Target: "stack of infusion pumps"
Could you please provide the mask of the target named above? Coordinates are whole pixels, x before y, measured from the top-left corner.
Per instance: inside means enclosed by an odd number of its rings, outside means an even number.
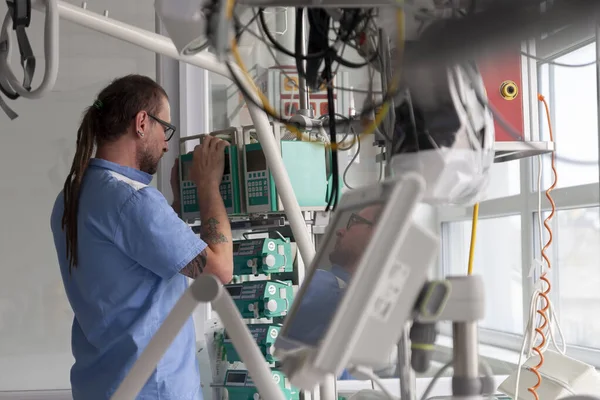
[[[278,384],[288,400],[299,400],[299,391],[291,385],[278,366],[273,347],[285,317],[290,309],[294,298],[294,283],[295,248],[290,240],[277,231],[245,233],[242,240],[233,240],[233,281],[225,286],[246,323],[265,359],[271,366],[274,381]],[[210,133],[231,142],[226,149],[224,172],[220,190],[227,211],[231,218],[249,216],[249,214],[275,212],[281,210],[274,184],[259,143],[253,137],[251,127],[231,129]],[[240,400],[256,400],[259,394],[227,333],[224,329],[217,333],[215,339],[218,357],[219,369],[225,374],[218,374],[217,382],[212,384],[219,399]],[[294,189],[310,192],[308,184],[312,177],[303,178],[301,156],[310,154],[314,159],[307,158],[307,164],[316,164],[320,171],[324,183],[321,204],[326,205],[325,147],[303,142],[281,142],[286,166],[297,168]],[[182,150],[180,158],[181,217],[188,223],[194,223],[200,220],[196,186],[190,179],[190,167],[194,156]],[[318,203],[308,195],[304,197],[304,204]],[[279,140],[279,125],[273,125],[275,138]],[[199,136],[184,138],[182,142],[202,138]],[[291,155],[292,149],[298,149],[297,158]],[[296,143],[292,147],[286,143]]]
[[[274,345],[282,325],[284,319],[291,307],[294,296],[292,281],[281,277],[293,272],[294,262],[291,243],[288,239],[281,236],[277,238],[262,238],[234,241],[234,282],[225,286],[233,300],[265,359],[272,367],[273,378],[279,385],[288,400],[299,400],[299,391],[290,385],[289,381],[277,367],[277,360],[274,355]],[[254,400],[257,395],[257,390],[247,371],[243,368],[227,369],[223,385],[227,392],[229,399]],[[222,337],[222,353],[228,364],[236,364],[242,362],[226,330]]]

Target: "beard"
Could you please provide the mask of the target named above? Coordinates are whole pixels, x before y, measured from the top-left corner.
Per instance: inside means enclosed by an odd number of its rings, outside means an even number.
[[[138,163],[140,167],[140,170],[153,176],[157,171],[160,157],[154,157],[146,148],[138,157]]]
[[[343,267],[351,266],[358,257],[352,251],[348,251],[348,249],[345,249],[340,246],[336,245],[332,252],[329,255],[329,261],[333,264]]]

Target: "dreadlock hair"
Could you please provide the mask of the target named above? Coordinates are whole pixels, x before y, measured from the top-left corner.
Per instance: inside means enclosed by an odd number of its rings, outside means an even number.
[[[163,98],[168,98],[164,89],[153,80],[148,77],[139,75],[127,75],[113,81],[99,93],[96,101],[85,110],[77,135],[76,151],[70,172],[66,179],[63,190],[64,204],[64,211],[62,219],[62,228],[66,235],[66,249],[69,262],[69,274],[72,268],[77,268],[78,260],[77,234],[78,230],[77,218],[81,185],[95,147],[116,140],[127,133],[129,127],[138,112],[143,111],[156,115],[160,110]]]

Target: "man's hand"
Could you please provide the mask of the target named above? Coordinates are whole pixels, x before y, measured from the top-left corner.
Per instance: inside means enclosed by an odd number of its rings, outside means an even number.
[[[201,230],[200,235],[203,241],[208,245],[207,249],[181,271],[184,275],[194,278],[203,272],[217,276],[224,285],[232,279],[233,273],[233,249],[231,229],[227,213],[220,193],[219,186],[222,180],[225,162],[225,147],[229,146],[226,141],[210,136],[205,136],[201,145],[195,147],[193,154],[193,161],[190,173],[190,179],[197,185],[198,203],[201,220]]]
[[[202,144],[195,147],[193,154],[193,161],[190,173],[190,178],[196,185],[200,189],[208,189],[218,188],[221,182],[223,175],[225,159],[224,149],[229,145],[229,142],[207,135],[203,139]]]

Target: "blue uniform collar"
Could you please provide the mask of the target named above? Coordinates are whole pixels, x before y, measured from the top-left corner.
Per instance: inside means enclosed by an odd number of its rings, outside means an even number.
[[[129,178],[147,185],[152,181],[152,175],[149,174],[134,168],[123,166],[116,163],[112,162],[102,159],[96,158],[91,158],[89,166],[91,167],[107,169],[116,172]]]
[[[347,283],[350,281],[351,275],[346,269],[338,265],[333,264],[331,271],[336,277]]]

